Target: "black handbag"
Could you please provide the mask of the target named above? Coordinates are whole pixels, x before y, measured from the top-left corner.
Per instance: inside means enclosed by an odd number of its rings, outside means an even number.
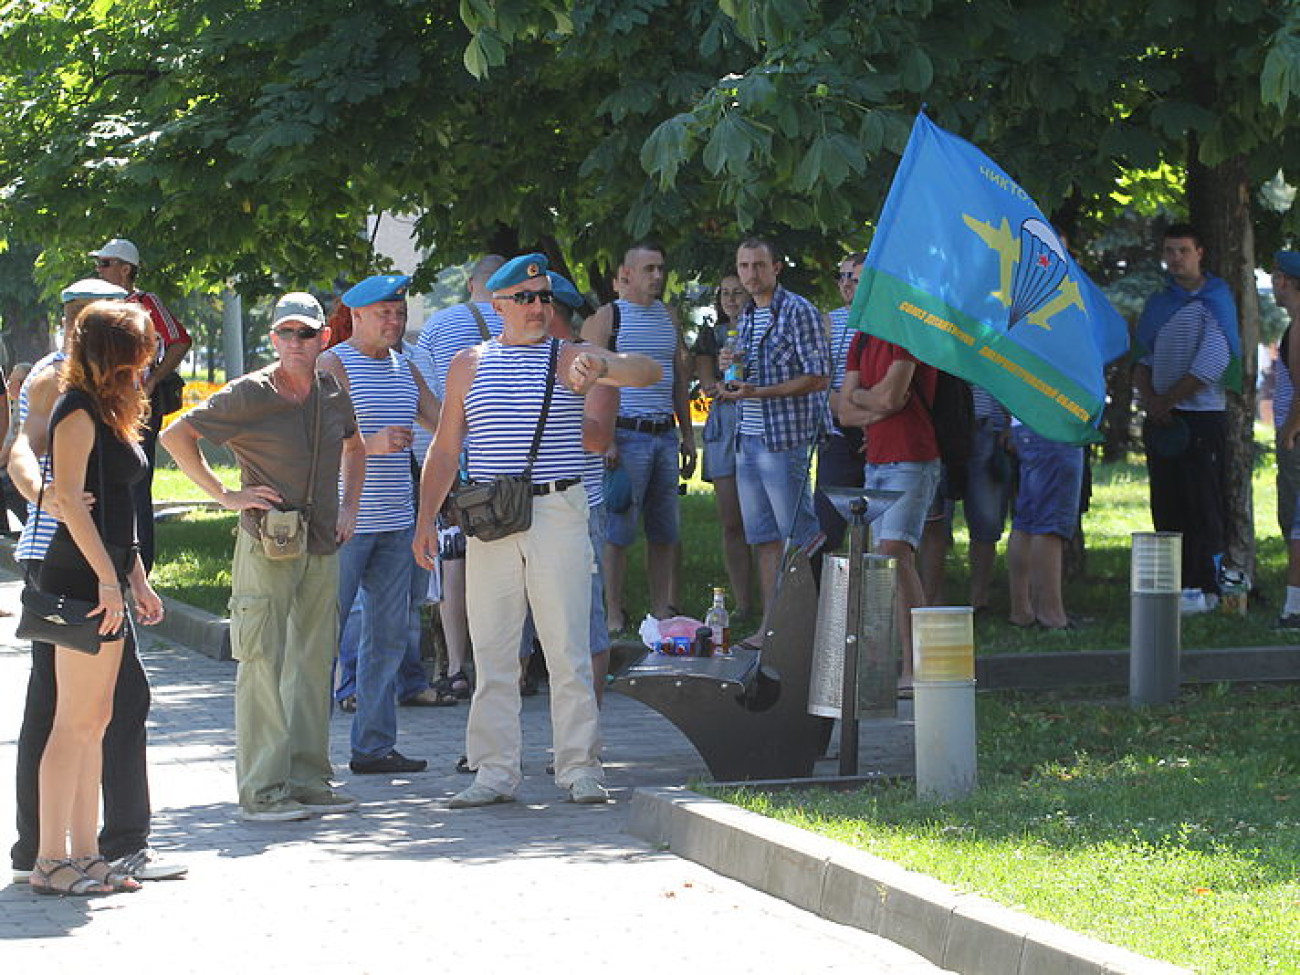
[[[494,541],[531,528],[533,498],[531,472],[539,449],[545,421],[551,402],[556,374],[559,342],[551,338],[546,387],[543,402],[524,471],[519,475],[501,475],[487,481],[469,482],[456,489],[452,496],[452,503],[460,526],[466,535],[475,537],[482,541]]]
[[[99,603],[42,590],[31,576],[29,567],[25,567],[25,587],[21,596],[22,611],[15,633],[19,639],[59,645],[90,654],[98,654],[102,643],[121,639],[123,630],[107,636],[100,635],[99,629],[103,620],[102,615],[89,616]],[[46,483],[42,477],[32,532],[38,532]],[[103,456],[99,452],[99,502],[103,497]],[[102,539],[103,531],[101,504],[96,504],[96,512]],[[105,543],[111,559],[119,548]],[[51,432],[50,455],[52,459],[53,443]]]
[[[159,381],[155,390],[160,416],[166,416],[179,410],[183,405],[183,392],[185,385],[185,380],[177,372],[173,371]]]

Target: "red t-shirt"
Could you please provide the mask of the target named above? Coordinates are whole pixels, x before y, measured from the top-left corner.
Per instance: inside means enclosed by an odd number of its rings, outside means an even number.
[[[859,387],[870,388],[882,380],[893,362],[902,361],[916,363],[911,384],[911,395],[903,409],[887,418],[867,427],[867,463],[878,464],[907,461],[919,462],[938,459],[940,455],[929,412],[921,397],[928,403],[933,403],[937,378],[935,367],[922,363],[902,347],[866,333],[859,333],[854,339],[847,356],[847,371],[859,372]]]

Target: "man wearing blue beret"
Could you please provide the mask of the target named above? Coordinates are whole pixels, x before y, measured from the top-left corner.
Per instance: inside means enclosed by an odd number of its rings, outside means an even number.
[[[1300,502],[1300,448],[1296,445],[1300,436],[1300,405],[1295,394],[1300,374],[1300,330],[1295,326],[1300,317],[1300,251],[1283,250],[1276,253],[1272,282],[1274,300],[1288,315],[1290,322],[1279,344],[1279,358],[1275,365],[1274,419],[1276,434],[1277,482],[1277,511],[1279,524],[1287,549],[1286,597],[1276,625],[1284,629],[1300,629],[1300,519],[1296,515]]]
[[[413,426],[417,421],[431,431],[436,429],[440,404],[408,361],[394,352],[406,324],[405,303],[409,278],[403,275],[376,275],[361,282],[341,296],[351,313],[353,332],[349,339],[320,354],[320,367],[337,378],[351,396],[368,457],[354,535],[340,549],[339,584],[340,630],[359,590],[364,594],[363,637],[359,642],[356,672],[356,710],[351,733],[351,770],[357,774],[403,774],[425,770],[427,761],[407,758],[396,750],[396,677],[405,653],[412,565],[410,551],[414,520],[412,461]]]
[[[522,779],[518,652],[526,612],[531,607],[550,675],[556,784],[578,803],[607,802],[599,753],[598,717],[588,645],[593,551],[588,538],[588,505],[582,484],[584,394],[595,385],[650,385],[660,378],[659,366],[644,356],[620,354],[550,338],[553,295],[544,255],[527,253],[508,262],[488,280],[494,307],[504,323],[500,337],[458,353],[448,371],[443,415],[424,467],[414,551],[420,564],[431,565],[438,549],[433,519],[457,478],[462,448],[466,451],[469,477],[474,483],[525,473],[540,420],[542,432],[531,464],[532,522],[528,529],[490,541],[470,537],[467,555],[467,603],[477,676],[467,729],[467,764],[478,771],[474,783],[449,801],[452,809],[511,802]],[[555,380],[548,377],[554,352]],[[552,396],[543,416],[548,387]]]

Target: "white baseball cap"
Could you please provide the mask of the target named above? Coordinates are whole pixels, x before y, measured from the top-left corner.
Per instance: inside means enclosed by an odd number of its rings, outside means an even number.
[[[293,292],[286,294],[278,300],[273,310],[272,327],[276,326],[285,321],[295,321],[320,328],[325,325],[325,316],[321,305],[312,294],[301,292]]]
[[[98,250],[90,252],[90,256],[100,258],[114,258],[137,267],[141,266],[138,248],[131,241],[121,238],[112,238]]]

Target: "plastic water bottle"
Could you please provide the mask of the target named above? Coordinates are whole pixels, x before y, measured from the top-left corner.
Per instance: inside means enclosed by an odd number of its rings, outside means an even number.
[[[713,603],[705,617],[704,623],[710,629],[715,653],[722,654],[729,652],[730,646],[730,627],[729,614],[726,608],[725,600],[726,590],[716,586],[713,590]]]
[[[744,376],[744,357],[739,345],[737,330],[732,329],[728,331],[723,350],[731,352],[732,359],[724,373],[724,382],[730,384],[743,382]]]

